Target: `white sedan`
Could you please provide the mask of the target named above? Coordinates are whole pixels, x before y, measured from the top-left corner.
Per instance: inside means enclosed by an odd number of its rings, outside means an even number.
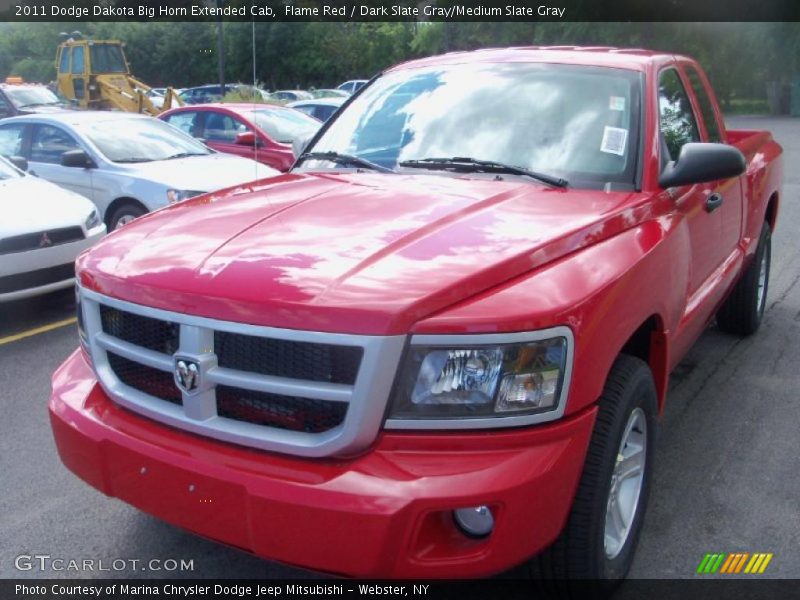
[[[0,201],[3,217],[0,221],[0,302],[22,299],[72,286],[74,282],[74,262],[78,254],[98,241],[106,233],[106,227],[93,204],[86,198],[23,172],[0,156]]]
[[[199,141],[174,127],[155,118],[134,114],[106,111],[71,111],[56,115],[35,115],[15,117],[0,121],[0,155],[25,157],[29,164],[31,173],[78,193],[92,200],[110,231],[152,210],[198,195],[276,175],[279,171],[249,159],[215,152]]]

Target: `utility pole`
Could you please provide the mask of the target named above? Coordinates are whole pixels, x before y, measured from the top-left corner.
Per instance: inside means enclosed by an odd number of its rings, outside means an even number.
[[[225,55],[223,31],[223,27],[222,14],[217,14],[217,34],[218,56],[218,76],[221,94],[224,98],[225,92]],[[216,7],[221,10],[223,4],[225,0],[216,0]]]

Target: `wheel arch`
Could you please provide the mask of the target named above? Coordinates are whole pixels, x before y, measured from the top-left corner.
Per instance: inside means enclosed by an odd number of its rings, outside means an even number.
[[[113,200],[105,210],[104,221],[107,227],[110,231],[111,224],[110,221],[112,216],[119,207],[128,204],[136,206],[142,209],[146,214],[150,210],[140,201],[135,198],[126,196],[122,196]]]
[[[659,412],[663,411],[668,385],[669,367],[668,362],[667,341],[663,319],[659,314],[652,314],[642,322],[624,343],[617,354],[624,354],[636,357],[648,364],[652,373],[656,388]]]

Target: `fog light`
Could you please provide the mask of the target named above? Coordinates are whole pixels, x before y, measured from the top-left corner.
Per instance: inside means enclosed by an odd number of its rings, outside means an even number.
[[[494,517],[489,507],[483,505],[481,506],[460,509],[453,511],[453,518],[456,524],[462,532],[469,537],[481,539],[488,536],[492,533],[494,526]]]

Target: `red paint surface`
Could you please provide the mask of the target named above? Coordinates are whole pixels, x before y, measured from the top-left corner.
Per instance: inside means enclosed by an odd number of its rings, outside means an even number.
[[[739,179],[665,190],[658,187],[657,74],[662,68],[692,64],[686,59],[656,53],[511,49],[430,58],[395,68],[468,61],[540,61],[609,66],[642,71],[646,80],[641,192],[554,189],[514,177],[498,182],[484,175],[333,173],[289,174],[197,198],[144,217],[109,236],[77,262],[81,283],[99,292],[136,303],[201,316],[276,327],[362,334],[516,332],[566,324],[576,336],[575,359],[565,418],[555,423],[516,430],[463,433],[383,433],[363,456],[348,459],[304,460],[239,448],[170,429],[121,409],[105,396],[81,356],[73,355],[55,375],[50,410],[59,451],[66,465],[95,487],[183,527],[272,558],[326,571],[364,576],[447,577],[483,575],[507,569],[546,546],[562,528],[581,469],[598,397],[614,359],[640,324],[655,322],[650,361],[663,402],[669,372],[701,332],[753,255],[768,201],[780,198],[781,149],[766,132],[722,132],[748,158],[747,172]],[[452,508],[488,503],[498,512],[498,530],[486,541],[474,542],[457,533],[448,516]],[[707,214],[702,204],[715,189],[726,194],[726,208]],[[202,504],[184,490],[193,482],[211,500]]]

